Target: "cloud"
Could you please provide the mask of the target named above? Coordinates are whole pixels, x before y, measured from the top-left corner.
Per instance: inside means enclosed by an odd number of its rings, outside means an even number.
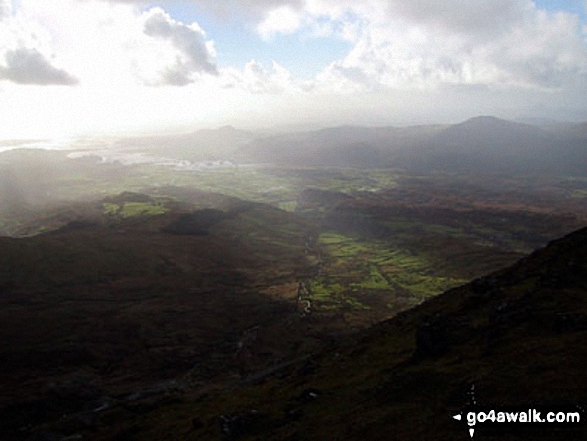
[[[221,76],[221,81],[225,89],[237,88],[255,94],[269,94],[276,95],[285,93],[295,91],[297,87],[293,81],[289,71],[273,60],[271,70],[266,69],[263,64],[255,60],[252,60],[247,63],[242,71],[232,68],[224,69]]]
[[[269,11],[264,21],[259,24],[256,31],[261,35],[261,37],[267,40],[276,34],[280,33],[283,34],[292,33],[296,31],[301,27],[302,21],[302,16],[289,6],[282,6],[280,7]]]
[[[164,67],[160,74],[160,84],[183,86],[194,82],[197,74],[205,73],[217,76],[218,72],[215,62],[216,54],[212,43],[206,41],[204,32],[196,22],[188,25],[174,20],[160,8],[153,8],[144,14],[144,34],[150,37],[169,42],[173,48],[173,63]]]
[[[365,15],[354,35],[354,46],[344,58],[334,61],[316,78],[315,89],[340,92],[375,91],[384,88],[399,88],[430,89],[444,85],[484,85],[494,87],[512,87],[554,89],[573,86],[587,75],[587,47],[581,35],[579,19],[576,15],[561,11],[553,13],[538,9],[527,0],[481,0],[474,2],[418,0],[396,0],[386,2],[386,12],[383,16]]]
[[[526,0],[477,0],[473,2],[464,2],[460,0],[444,0],[440,2],[435,0],[392,0],[387,2],[388,8],[388,17],[393,18],[400,18],[412,23],[426,26],[439,32],[449,32],[466,34],[478,37],[491,37],[508,30],[523,20],[524,16],[533,6],[531,2]]]
[[[63,70],[53,67],[50,63],[40,52],[35,49],[20,48],[20,49],[7,51],[5,56],[6,62],[6,67],[0,66],[0,79],[8,80],[18,84],[35,85],[76,85],[80,81]]]
[[[217,76],[216,55],[213,42],[206,39],[204,30],[196,23],[185,23],[174,20],[160,8],[141,9],[129,4],[118,4],[87,0],[22,0],[15,15],[7,21],[8,26],[0,26],[0,65],[5,52],[22,48],[35,49],[53,64],[58,62],[59,66],[70,72],[74,72],[80,81],[93,87],[128,87],[133,82],[141,85],[158,86],[168,85],[183,86],[197,82],[207,75]]]
[[[56,67],[57,64],[63,66],[61,58],[57,56],[52,44],[51,38],[45,27],[35,19],[17,12],[13,13],[11,0],[0,0],[0,80],[8,81],[20,85],[62,85],[69,86],[76,85],[80,82],[75,76],[69,73],[69,66],[66,65],[67,69]]]
[[[221,1],[215,0],[164,0],[159,2],[163,7],[171,3],[194,3],[206,8],[216,14],[223,16],[237,15],[242,17],[243,14],[249,17],[261,17],[269,10],[285,6],[300,8],[307,2],[304,0],[225,0]],[[142,5],[151,4],[154,2],[147,0],[102,0],[102,1],[112,3],[133,4]],[[87,0],[77,0],[80,1],[89,1]]]
[[[3,18],[11,16],[12,11],[11,4],[11,0],[0,0],[0,22]]]
[[[348,0],[161,0],[160,6],[194,3],[202,10],[241,18],[254,24],[249,27],[265,39],[274,39],[280,35],[297,33],[304,38],[318,37],[343,39],[352,43],[353,47],[344,58],[324,61],[330,65],[317,77],[313,90],[319,90],[322,86],[339,90],[375,90],[380,87],[403,87],[428,88],[440,84],[492,84],[526,87],[557,88],[585,72],[586,49],[577,16],[568,13],[539,10],[531,0],[478,0],[471,2],[456,0],[367,0],[360,2]],[[143,83],[151,85],[188,85],[201,79],[206,75],[217,76],[218,70],[214,46],[197,23],[189,24],[174,20],[161,8],[156,7],[141,13],[137,7],[133,9],[144,37],[128,32],[119,43],[130,49],[120,56],[130,61],[132,71]],[[137,0],[102,0],[101,5],[118,3],[130,10],[129,5],[144,6],[154,3]],[[78,4],[98,4],[89,0],[74,0]]]
[[[544,11],[536,11],[527,16],[525,21],[518,27],[500,39],[487,45],[487,60],[507,76],[510,83],[525,86],[534,86],[546,88],[557,88],[574,85],[581,77],[587,77],[587,46],[579,34],[580,24],[577,16],[566,13],[549,14]]]
[[[269,12],[278,9],[287,8],[300,11],[303,10],[307,2],[304,0],[250,0],[246,1],[240,0],[227,0],[223,1],[211,0],[198,0],[198,5],[205,7],[209,10],[218,15],[225,17],[234,17],[254,22],[261,22]]]
[[[536,109],[544,115],[554,108],[566,109],[565,115],[585,115],[587,80],[586,42],[579,18],[571,13],[538,9],[531,0],[440,0],[164,0],[158,1],[107,0],[21,0],[12,12],[8,0],[0,0],[0,76],[0,90],[2,133],[58,133],[176,128],[181,130],[239,120],[246,123],[270,124],[277,120],[314,119],[334,124],[349,123],[387,124],[407,114],[413,123],[426,114],[429,121],[469,117],[471,113],[499,113],[500,109]],[[78,87],[26,87],[25,77],[41,85],[79,79]],[[242,21],[252,34],[246,36],[247,49],[241,54],[230,25],[242,35]],[[336,51],[330,51],[330,41],[343,40]],[[210,22],[209,35],[194,20],[203,23]],[[255,41],[255,34],[272,42]],[[216,56],[215,44],[225,53]],[[303,80],[296,76],[297,69],[304,74]],[[18,116],[9,111],[19,106]],[[197,11],[200,17],[185,18]],[[213,19],[202,14],[218,14]]]
[[[563,87],[569,88],[587,73],[587,52],[578,17],[568,12],[540,10],[531,0],[478,0],[471,2],[455,0],[366,0],[359,2],[351,0],[228,0],[221,2],[209,0],[191,1],[199,6],[215,13],[240,17],[263,39],[274,39],[277,45],[281,34],[297,34],[301,38],[337,38],[350,42],[353,48],[343,57],[332,61],[324,50],[324,63],[329,65],[312,80],[302,84],[291,78],[277,81],[275,68],[287,70],[287,60],[266,70],[259,62],[251,62],[242,70],[225,68],[220,81],[226,87],[240,87],[255,93],[309,92],[350,93],[402,88],[428,90],[445,85],[536,88],[553,90]],[[188,84],[204,73],[217,73],[213,48],[197,25],[188,25],[174,21],[160,9],[154,8],[145,25],[146,34],[172,45],[173,51],[160,49],[161,55],[154,61],[143,53],[144,62],[137,56],[140,75],[149,84]],[[109,2],[145,4],[134,0],[104,0]],[[156,75],[147,74],[157,66]],[[288,59],[285,47],[282,59]],[[175,3],[170,0],[160,5]]]
[[[539,9],[530,0],[478,0],[471,2],[456,0],[366,0],[362,2],[343,0],[307,0],[303,2],[255,1],[257,8],[265,8],[256,30],[264,39],[273,38],[280,34],[303,33],[309,29],[329,29],[322,23],[335,23],[329,36],[353,42],[354,46],[344,58],[332,62],[316,79],[313,90],[327,90],[339,92],[404,87],[428,89],[444,84],[485,85],[500,87],[533,87],[549,89],[571,86],[577,78],[587,75],[587,47],[581,34],[579,18],[574,14],[562,11],[548,11]]]

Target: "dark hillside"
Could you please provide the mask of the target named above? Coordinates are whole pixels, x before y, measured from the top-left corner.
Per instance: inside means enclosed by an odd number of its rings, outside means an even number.
[[[477,405],[498,409],[508,406],[528,407],[550,405],[574,409],[585,404],[587,348],[587,228],[552,243],[509,268],[450,291],[371,329],[355,339],[323,353],[257,386],[223,394],[186,405],[180,410],[159,410],[148,416],[149,421],[190,415],[203,425],[181,435],[178,439],[220,439],[222,427],[228,439],[316,440],[330,439],[353,440],[377,439],[428,440],[470,439],[467,426],[451,418],[470,404],[472,389]],[[474,439],[535,439],[538,432],[518,426],[496,434],[490,426],[477,427]],[[558,432],[554,426],[538,431],[547,439],[584,439],[586,425]],[[141,420],[145,433],[155,439],[173,427]],[[581,410],[581,419],[587,418]]]
[[[61,439],[84,427],[98,428],[93,421],[100,411],[117,403],[118,410],[144,399],[161,401],[168,395],[198,384],[208,384],[265,367],[268,361],[293,357],[315,346],[315,339],[304,332],[293,334],[297,320],[295,292],[298,280],[309,268],[304,253],[305,225],[293,215],[262,204],[243,204],[228,215],[219,209],[192,207],[186,214],[175,201],[133,193],[123,193],[93,206],[91,222],[79,217],[48,233],[24,238],[0,237],[0,439]],[[61,421],[56,434],[43,425]],[[215,198],[202,198],[204,206]],[[172,225],[173,235],[163,231]],[[290,335],[282,338],[275,329]],[[88,211],[86,206],[80,206],[79,212]],[[234,203],[230,198],[220,206]],[[101,218],[94,213],[104,210]]]

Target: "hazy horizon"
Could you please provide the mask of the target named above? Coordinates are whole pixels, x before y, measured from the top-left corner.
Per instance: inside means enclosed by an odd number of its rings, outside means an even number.
[[[475,2],[414,0],[371,0],[364,2],[321,0],[278,0],[232,1],[222,5],[209,1],[170,0],[155,2],[137,0],[0,0],[0,139],[56,139],[79,136],[181,133],[229,125],[244,129],[264,130],[274,127],[327,127],[345,125],[377,126],[456,123],[483,114],[511,120],[543,118],[575,122],[587,120],[587,5],[585,1],[480,0]]]

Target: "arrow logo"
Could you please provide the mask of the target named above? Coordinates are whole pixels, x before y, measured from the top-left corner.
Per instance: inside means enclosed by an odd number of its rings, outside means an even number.
[[[462,416],[461,414],[457,414],[452,416],[454,420],[460,421],[462,420]],[[470,437],[473,438],[475,429],[471,428],[469,430]]]

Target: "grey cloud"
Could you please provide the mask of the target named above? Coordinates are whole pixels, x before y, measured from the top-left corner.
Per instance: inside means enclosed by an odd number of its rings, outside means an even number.
[[[259,20],[264,17],[268,10],[283,6],[289,6],[295,8],[300,8],[305,4],[305,0],[211,0],[162,0],[157,3],[163,7],[169,4],[186,3],[190,3],[205,8],[213,13],[226,18],[237,18],[241,19],[245,17],[255,20]],[[112,3],[139,4],[145,5],[154,3],[147,0],[101,0]]]
[[[53,67],[47,59],[39,52],[35,49],[20,48],[15,50],[8,51],[5,56],[6,62],[6,67],[0,66],[0,79],[11,81],[18,84],[39,85],[75,85],[79,83],[77,79],[63,70]]]
[[[220,2],[216,0],[202,0],[197,2],[200,6],[204,4],[213,11],[221,14],[225,16],[229,16],[237,14],[245,14],[251,16],[256,19],[263,17],[268,10],[274,9],[283,6],[288,6],[295,9],[302,8],[304,4],[304,0],[230,0]]]
[[[360,67],[356,66],[345,66],[333,64],[332,68],[334,73],[338,73],[344,78],[350,81],[355,83],[362,84],[367,87],[375,90],[378,86],[377,80],[376,82],[373,77],[366,73],[365,70]]]
[[[575,18],[570,14],[540,14],[530,1],[522,0],[480,0],[473,2],[460,2],[456,0],[388,0],[390,17],[417,25],[425,36],[426,45],[409,38],[375,42],[377,50],[373,51],[368,43],[362,50],[365,59],[355,57],[354,63],[367,72],[369,77],[379,77],[376,62],[382,62],[385,66],[386,75],[380,75],[379,82],[388,80],[409,83],[420,80],[429,83],[497,83],[555,89],[568,86],[578,77],[587,75],[587,48],[578,33]],[[385,43],[391,43],[396,50],[386,50]],[[356,75],[351,79],[346,71],[346,77],[357,82]]]
[[[149,10],[149,15],[144,25],[144,33],[151,37],[169,40],[172,44],[184,57],[178,56],[174,65],[166,68],[162,75],[163,84],[182,86],[194,81],[192,77],[194,73],[206,73],[214,75],[218,74],[214,58],[206,43],[204,32],[198,29],[173,20],[160,9]]]
[[[390,14],[394,16],[402,16],[418,22],[432,22],[446,26],[456,30],[469,31],[483,29],[487,30],[494,29],[511,22],[513,18],[518,17],[532,4],[526,0],[477,0],[473,1],[461,0],[372,0],[376,3],[387,5]],[[258,19],[264,16],[269,10],[284,6],[288,6],[295,9],[302,9],[307,0],[160,0],[159,4],[163,7],[168,4],[189,3],[202,7],[225,16],[236,16],[251,15]],[[113,3],[140,4],[153,4],[146,0],[101,0]],[[349,1],[341,1],[342,4],[347,4],[349,8],[353,8],[353,3]],[[338,2],[331,0],[324,0],[325,4],[331,3],[334,7]]]
[[[175,86],[185,86],[193,82],[189,71],[184,67],[180,65],[177,65],[172,68],[168,68],[164,71],[162,75],[162,79],[164,80],[160,83]]]
[[[247,8],[258,9],[266,9],[285,5],[296,6],[303,5],[305,0],[226,0],[222,1],[214,0],[162,0],[158,2],[160,5],[184,3],[190,3],[218,8],[235,9]],[[152,4],[153,2],[149,0],[101,0],[106,2],[113,3],[140,4]],[[82,2],[87,0],[78,0]]]
[[[391,16],[401,17],[417,23],[433,25],[448,31],[483,36],[492,36],[508,30],[522,19],[531,6],[527,0],[479,0],[473,1],[451,0],[388,0],[388,9]]]
[[[536,54],[525,59],[521,59],[513,54],[508,54],[507,50],[503,50],[493,56],[493,63],[504,71],[509,73],[514,78],[526,83],[546,88],[551,88],[555,89],[570,85],[582,78],[587,78],[587,56],[584,52],[581,58],[577,55],[561,51],[545,50],[540,54]]]

